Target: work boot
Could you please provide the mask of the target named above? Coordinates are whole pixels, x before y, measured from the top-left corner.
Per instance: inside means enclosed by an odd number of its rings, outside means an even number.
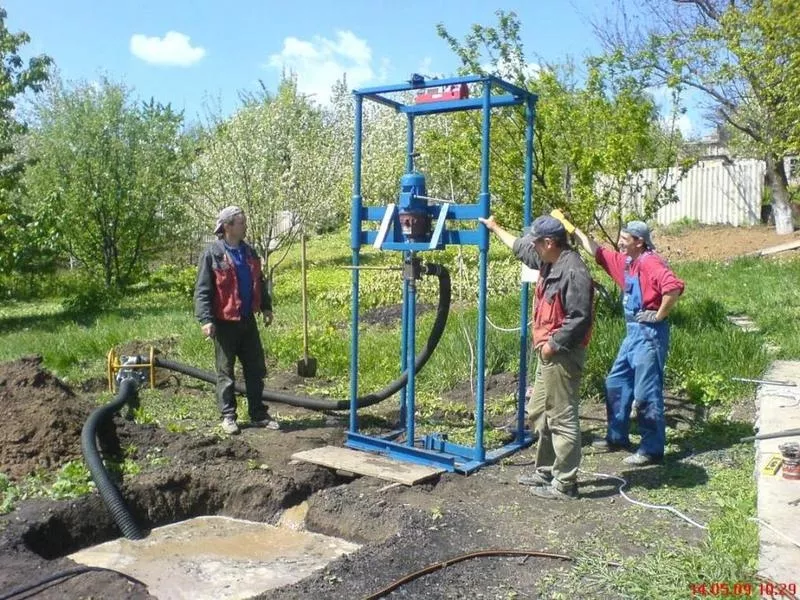
[[[645,466],[655,464],[661,464],[663,461],[663,456],[658,456],[636,453],[626,457],[622,462],[627,465],[638,466]]]
[[[231,416],[224,416],[221,425],[223,432],[229,435],[235,435],[241,433],[236,421],[235,417]]]
[[[530,488],[530,492],[537,497],[546,499],[563,500],[575,500],[579,498],[579,496],[576,484],[570,485],[560,489],[553,484],[545,486],[535,486]]]
[[[552,479],[552,475],[549,471],[545,471],[540,469],[537,469],[530,473],[521,475],[517,478],[517,482],[522,485],[529,486],[547,486],[551,485]]]
[[[270,414],[266,412],[263,417],[255,419],[251,419],[251,425],[254,427],[264,428],[272,430],[280,430],[280,424],[272,418]]]
[[[627,451],[631,451],[632,447],[630,443],[622,444],[611,443],[605,439],[593,440],[591,446],[594,451],[599,453],[608,452],[615,452],[624,450]]]

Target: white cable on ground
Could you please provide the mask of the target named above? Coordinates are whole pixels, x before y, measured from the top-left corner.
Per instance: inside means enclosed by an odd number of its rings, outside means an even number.
[[[615,475],[600,473],[581,471],[579,472],[589,475],[610,478],[622,482],[618,490],[622,497],[632,504],[646,508],[666,510],[674,514],[694,526],[707,531],[708,527],[700,524],[671,506],[650,504],[635,500],[631,498],[624,492],[623,488],[627,486],[628,482],[623,478]],[[800,542],[797,541],[787,536],[776,528],[764,520],[757,517],[748,517],[748,520],[763,525],[795,546],[800,547]]]
[[[748,520],[758,523],[766,527],[786,540],[792,544],[800,548],[800,542],[796,541],[793,539],[787,536],[764,520],[756,517],[749,517]]]
[[[517,332],[521,331],[521,327],[511,328],[503,328],[495,325],[487,315],[486,319],[490,326],[499,331],[504,332]],[[528,323],[529,326],[533,324],[533,320]]]
[[[627,486],[628,482],[623,478],[615,475],[600,473],[588,472],[580,470],[581,472],[590,475],[614,479],[621,482],[618,490],[624,499],[631,503],[645,508],[667,510],[692,525],[706,531],[708,527],[700,524],[671,506],[650,504],[635,500],[631,498],[624,492],[623,488]]]

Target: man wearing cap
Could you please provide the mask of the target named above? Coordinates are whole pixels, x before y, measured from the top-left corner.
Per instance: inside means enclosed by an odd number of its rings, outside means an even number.
[[[568,246],[565,228],[561,222],[550,216],[539,216],[525,236],[518,238],[505,230],[492,217],[478,219],[505,244],[509,247],[522,263],[540,272],[535,291],[535,311],[533,337],[534,352],[539,356],[529,408],[529,416],[538,437],[535,471],[518,478],[519,483],[529,486],[534,495],[550,499],[572,499],[578,497],[577,477],[581,456],[581,436],[578,412],[579,389],[585,363],[586,349],[591,336],[593,317],[593,284],[588,270],[578,254]]]
[[[265,356],[256,321],[256,313],[261,313],[265,327],[269,326],[273,319],[271,298],[266,287],[260,259],[251,246],[244,241],[247,224],[244,211],[236,206],[228,206],[219,213],[214,231],[218,239],[207,248],[200,259],[194,296],[196,316],[206,337],[214,340],[217,379],[216,392],[224,432],[231,435],[240,433],[236,418],[237,405],[234,387],[234,366],[236,358],[240,360],[245,381],[250,421],[254,426],[278,429],[278,424],[270,416],[262,397],[266,373]]]
[[[673,272],[662,257],[656,254],[649,228],[643,221],[630,221],[620,232],[617,251],[602,246],[564,219],[567,228],[572,229],[584,248],[621,288],[627,332],[606,381],[607,434],[605,439],[593,442],[593,448],[602,451],[630,449],[629,430],[630,413],[634,401],[637,406],[637,417],[641,441],[637,452],[625,458],[623,463],[638,466],[661,462],[665,452],[665,421],[663,392],[664,374],[668,350],[670,328],[668,317],[684,290],[685,284]]]

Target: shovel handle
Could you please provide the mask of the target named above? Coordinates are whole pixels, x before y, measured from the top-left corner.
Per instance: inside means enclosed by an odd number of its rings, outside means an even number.
[[[308,325],[307,302],[307,285],[306,262],[306,236],[304,230],[301,234],[301,285],[302,307],[303,337],[303,358],[305,363],[308,364]]]

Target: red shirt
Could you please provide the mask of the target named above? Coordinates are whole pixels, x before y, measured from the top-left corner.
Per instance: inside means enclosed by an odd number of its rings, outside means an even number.
[[[671,270],[663,258],[651,251],[647,251],[631,262],[627,271],[633,276],[638,276],[641,289],[644,310],[657,310],[660,306],[663,295],[677,291],[682,294],[686,285]],[[612,278],[624,290],[625,265],[628,255],[600,246],[595,255],[595,260]]]

